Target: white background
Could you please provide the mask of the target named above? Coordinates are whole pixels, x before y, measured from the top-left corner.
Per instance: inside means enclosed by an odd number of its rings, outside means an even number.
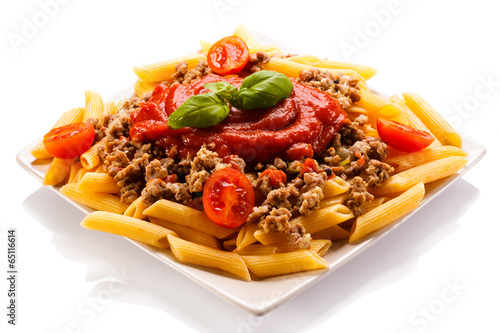
[[[391,0],[363,1],[254,1],[246,0],[162,1],[84,1],[27,0],[23,1],[2,1],[0,10],[1,34],[1,81],[2,202],[0,261],[0,326],[14,332],[124,332],[156,329],[172,332],[460,332],[500,332],[499,314],[500,276],[497,270],[500,252],[498,206],[498,132],[500,96],[500,25],[494,1],[483,0],[469,1]],[[372,88],[391,94],[412,91],[422,95],[460,130],[486,147],[487,155],[461,179],[401,227],[351,262],[265,317],[254,317],[226,302],[140,251],[120,237],[88,231],[79,226],[82,214],[45,188],[15,162],[17,152],[45,133],[64,110],[83,105],[85,89],[95,90],[105,98],[133,83],[135,79],[131,67],[183,55],[198,49],[200,39],[213,41],[230,34],[241,21],[251,29],[309,54],[370,65],[379,71],[369,83]],[[8,227],[17,227],[18,243],[17,327],[7,326],[7,250],[5,233]]]

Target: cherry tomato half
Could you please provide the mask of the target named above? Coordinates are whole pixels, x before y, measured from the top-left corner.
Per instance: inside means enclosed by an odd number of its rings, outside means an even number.
[[[377,124],[377,128],[380,138],[393,148],[405,152],[414,152],[422,150],[431,144],[435,139],[431,134],[425,131],[419,130],[391,120],[378,119]]]
[[[249,53],[247,45],[241,38],[234,36],[228,36],[214,43],[207,54],[207,61],[210,68],[216,73],[220,75],[237,74],[246,66],[249,58]]]
[[[253,209],[255,201],[255,194],[250,180],[240,171],[230,168],[226,168],[217,171],[208,178],[203,191],[203,205],[206,215],[215,223],[227,227],[236,227],[241,225],[246,222],[247,218]]]
[[[69,159],[78,157],[89,149],[93,142],[95,134],[94,128],[92,124],[84,123],[76,123],[54,128],[44,136],[43,142],[48,152],[54,157],[62,159]]]

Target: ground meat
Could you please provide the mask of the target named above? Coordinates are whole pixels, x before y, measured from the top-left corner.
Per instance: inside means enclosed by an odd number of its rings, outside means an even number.
[[[186,183],[180,183],[176,182],[174,183],[166,182],[160,179],[153,179],[146,184],[146,187],[142,191],[141,196],[145,199],[145,203],[149,205],[161,199],[174,199],[178,202],[181,202],[185,204],[189,203],[191,199],[191,195],[189,192],[188,187]]]
[[[160,159],[155,159],[153,160],[146,166],[145,171],[145,181],[147,182],[153,179],[157,178],[162,179],[166,177],[169,173],[168,169],[174,162],[175,161],[171,158],[166,158],[159,160]]]
[[[278,208],[280,209],[273,208],[269,214],[259,223],[259,227],[264,230],[264,232],[268,233],[273,232],[283,232],[289,229],[290,225],[289,224],[289,220],[292,216],[289,210],[285,208]]]
[[[311,235],[307,233],[305,229],[302,225],[298,224],[291,224],[289,229],[287,233],[287,239],[290,244],[294,247],[300,249],[307,249],[310,247]]]
[[[117,114],[113,115],[105,115],[103,122],[103,127],[100,131],[110,140],[118,139],[123,136],[128,138],[128,134],[131,127],[131,122],[129,110],[121,109]]]
[[[102,124],[97,120],[99,119],[92,118],[88,118],[86,121],[86,123],[91,124],[94,128],[94,134],[95,132],[93,143],[94,144],[98,142],[103,138],[103,134],[101,132]]]
[[[263,65],[269,62],[270,58],[268,54],[261,51],[259,51],[255,53],[250,53],[249,56],[248,62],[245,70],[251,73],[254,73],[259,71],[263,69]]]
[[[353,178],[348,197],[346,201],[346,206],[352,210],[355,216],[362,215],[366,211],[360,206],[374,199],[374,196],[368,192],[366,188],[367,184],[361,177],[357,176]]]
[[[272,207],[283,208],[287,208],[285,209],[291,210],[293,206],[289,199],[293,200],[297,196],[298,192],[295,187],[289,185],[287,186],[272,190],[269,192],[263,205],[268,205]]]
[[[265,205],[261,205],[263,206],[257,206],[253,208],[253,211],[249,216],[247,220],[247,223],[251,223],[260,222],[265,216],[269,214],[269,206]]]
[[[198,192],[202,191],[205,183],[211,175],[210,172],[206,171],[207,170],[193,171],[193,169],[192,169],[189,175],[186,176],[186,181],[188,185],[189,191],[194,192]]]
[[[212,74],[212,71],[208,65],[207,61],[202,58],[195,68],[188,70],[188,66],[187,62],[181,62],[176,65],[174,74],[172,74],[172,78],[174,82],[189,84],[193,81],[209,74]]]
[[[302,194],[301,199],[299,210],[300,214],[306,215],[310,215],[313,210],[319,209],[320,201],[324,197],[322,187],[317,186],[312,189]]]
[[[278,169],[283,170],[287,169],[287,163],[283,161],[283,160],[279,158],[275,158],[273,165]]]
[[[335,75],[328,71],[323,71],[316,68],[311,68],[313,69],[301,71],[299,78],[299,82],[310,85],[328,93],[337,99],[345,109],[349,108],[354,103],[360,100],[359,89],[359,80],[349,75]]]
[[[365,139],[365,135],[363,131],[364,130],[359,129],[356,123],[354,122],[346,122],[339,132],[340,136],[340,142],[342,145],[351,146],[357,141]]]
[[[377,187],[381,186],[384,181],[390,177],[390,173],[394,171],[394,168],[387,164],[376,160],[370,160],[368,165],[369,165],[366,171],[367,174],[366,183],[368,187]]]

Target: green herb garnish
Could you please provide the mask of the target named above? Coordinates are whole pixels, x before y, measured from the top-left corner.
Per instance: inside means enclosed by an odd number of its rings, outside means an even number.
[[[168,125],[173,129],[178,129],[184,127],[206,127],[218,124],[226,118],[230,111],[228,103],[234,107],[241,110],[256,109],[261,109],[273,106],[278,102],[289,97],[293,89],[292,81],[283,74],[277,72],[262,70],[246,77],[243,81],[240,89],[227,82],[223,81],[208,83],[203,86],[212,92],[192,96],[170,115]]]

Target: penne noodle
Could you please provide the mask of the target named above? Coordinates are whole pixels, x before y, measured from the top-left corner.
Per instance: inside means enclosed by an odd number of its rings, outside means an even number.
[[[348,231],[338,225],[334,225],[330,227],[319,231],[310,235],[313,239],[327,239],[332,241],[349,238],[350,234]]]
[[[156,224],[173,231],[181,238],[187,241],[206,246],[216,249],[220,249],[219,243],[215,237],[206,233],[200,232],[192,228],[161,219],[153,217],[149,217],[149,219],[152,223]]]
[[[97,93],[88,89],[85,93],[85,107],[83,120],[86,121],[91,118],[98,120],[102,123],[104,115],[104,104],[101,96]]]
[[[214,236],[218,239],[224,239],[239,231],[239,228],[228,228],[217,225],[208,218],[204,212],[169,200],[162,199],[156,202],[145,210],[144,211],[145,215],[167,220],[181,225],[188,226],[196,230],[207,233]]]
[[[90,192],[99,192],[116,194],[120,192],[120,188],[114,178],[106,173],[90,172],[86,172],[78,183],[77,187],[79,191]]]
[[[138,78],[135,83],[134,87],[134,91],[137,96],[137,97],[142,98],[147,94],[151,93],[154,89],[155,88],[157,83],[155,82],[146,82]]]
[[[206,60],[206,56],[202,54],[195,54],[186,56],[158,63],[142,66],[132,68],[138,77],[138,78],[145,82],[156,82],[165,81],[172,82],[172,75],[176,72],[175,68],[177,64],[181,62],[185,62],[188,64],[188,68],[191,69],[195,67],[201,60]]]
[[[78,183],[80,179],[79,173],[82,168],[83,168],[80,162],[76,162],[72,164],[70,168],[70,172],[68,180],[68,183]]]
[[[462,144],[461,137],[445,119],[431,107],[429,103],[420,96],[414,93],[403,93],[404,101],[409,108],[427,127],[434,136],[444,145],[452,145],[461,148]]]
[[[376,195],[402,192],[414,186],[420,182],[426,184],[454,174],[464,167],[467,162],[467,158],[460,156],[450,156],[423,164],[407,170],[392,176],[384,182],[381,186],[369,191]]]
[[[169,248],[168,235],[176,235],[174,232],[163,227],[135,218],[113,213],[100,211],[96,211],[89,214],[82,220],[81,225],[87,229],[100,231],[114,234],[122,236],[163,249]]]
[[[289,77],[297,79],[300,77],[300,73],[306,70],[310,70],[317,67],[311,66],[292,61],[291,60],[274,57],[269,60],[269,62],[263,65],[263,69],[266,70],[276,71],[281,73]],[[347,70],[333,69],[326,68],[321,70],[327,71],[331,73],[335,76],[348,75],[358,79],[360,86],[366,88],[366,83],[362,77],[356,72],[351,70]]]
[[[337,204],[321,209],[313,211],[309,216],[302,215],[298,217],[291,220],[291,223],[296,223],[300,224],[305,228],[307,232],[311,234],[338,224],[348,220],[355,217],[350,209],[345,206],[341,204]]]
[[[332,241],[328,239],[313,239],[310,243],[310,248],[306,250],[312,251],[316,253],[321,256],[323,256],[328,251],[332,244]],[[284,243],[280,243],[276,244],[276,253],[282,253],[296,251],[302,251],[296,248],[295,248],[290,244],[288,242]]]
[[[258,44],[254,37],[248,29],[244,24],[240,23],[241,24],[238,24],[234,32],[233,31],[233,36],[236,36],[240,38],[246,43],[248,47],[254,46]]]
[[[276,253],[277,249],[277,245],[266,245],[258,243],[257,244],[253,244],[245,247],[241,249],[235,249],[233,252],[237,253],[243,256],[246,255],[270,255]]]
[[[339,195],[348,191],[351,185],[340,177],[333,177],[335,178],[327,179],[327,180],[323,189],[323,194],[325,199],[331,198]]]
[[[105,146],[108,142],[108,139],[109,138],[105,137],[96,143],[92,146],[84,153],[80,156],[80,163],[81,161],[83,167],[88,170],[95,168],[101,163],[100,159],[98,155],[98,152],[100,148]]]
[[[47,172],[44,177],[43,184],[46,185],[57,185],[65,181],[67,177],[69,177],[71,171],[71,167],[74,162],[77,158],[69,159],[64,159],[54,158],[51,163]]]
[[[399,115],[403,111],[400,107],[393,103],[366,89],[360,89],[359,93],[361,97],[361,99],[353,105],[358,106],[368,111],[368,113],[374,117],[393,118]]]
[[[328,263],[315,252],[307,250],[298,251],[274,254],[273,255],[243,256],[243,258],[249,270],[257,276],[260,277],[264,277],[287,274],[303,271],[328,268]]]
[[[325,198],[321,200],[320,205],[320,209],[323,208],[338,204],[343,204],[347,198],[348,197],[348,193],[344,193],[325,199]]]
[[[256,242],[257,242],[257,240],[254,235],[255,233],[259,228],[258,223],[246,223],[240,231],[239,230],[238,236],[236,242],[236,250],[240,250]]]
[[[366,80],[371,78],[378,72],[375,69],[367,66],[351,63],[342,62],[325,59],[321,59],[315,56],[309,55],[303,55],[297,56],[288,57],[289,60],[300,63],[320,68],[320,69],[327,68],[331,69],[352,70],[358,73]]]
[[[268,245],[280,243],[287,242],[287,239],[285,233],[281,232],[271,233],[267,233],[263,231],[265,230],[260,229],[254,232],[254,236],[261,244]]]
[[[358,216],[354,222],[349,239],[349,243],[352,243],[369,234],[395,221],[412,211],[417,207],[424,196],[425,190],[423,183],[418,183],[413,186],[397,197],[388,201],[365,214]]]
[[[146,215],[142,212],[147,208],[147,206],[144,202],[144,197],[140,196],[131,203],[127,208],[124,213],[124,215],[129,216],[143,220],[146,219]]]
[[[394,173],[399,173],[414,167],[433,161],[441,159],[452,156],[459,156],[466,157],[467,153],[463,150],[454,146],[437,146],[439,147],[427,148],[416,152],[398,155],[393,157],[391,155],[383,162],[393,165],[395,169]]]
[[[118,109],[118,104],[113,101],[109,101],[111,102],[105,102],[104,105],[104,116],[109,115],[113,115],[117,113]]]
[[[224,251],[201,245],[184,240],[172,235],[168,235],[168,239],[170,243],[171,249],[176,258],[180,261],[202,266],[221,269],[236,275],[247,281],[251,280],[249,271],[242,257],[236,253]]]
[[[57,121],[52,128],[60,127],[66,125],[77,123],[81,123],[83,120],[84,108],[74,108],[65,112]],[[42,140],[31,149],[32,156],[38,159],[52,158],[52,154],[51,156],[46,149]]]
[[[111,194],[106,193],[90,192],[86,192],[80,191],[75,183],[71,183],[65,185],[61,187],[60,192],[71,199],[87,206],[96,210],[97,210],[119,214],[123,214],[127,208],[126,204],[122,203],[118,197]]]

